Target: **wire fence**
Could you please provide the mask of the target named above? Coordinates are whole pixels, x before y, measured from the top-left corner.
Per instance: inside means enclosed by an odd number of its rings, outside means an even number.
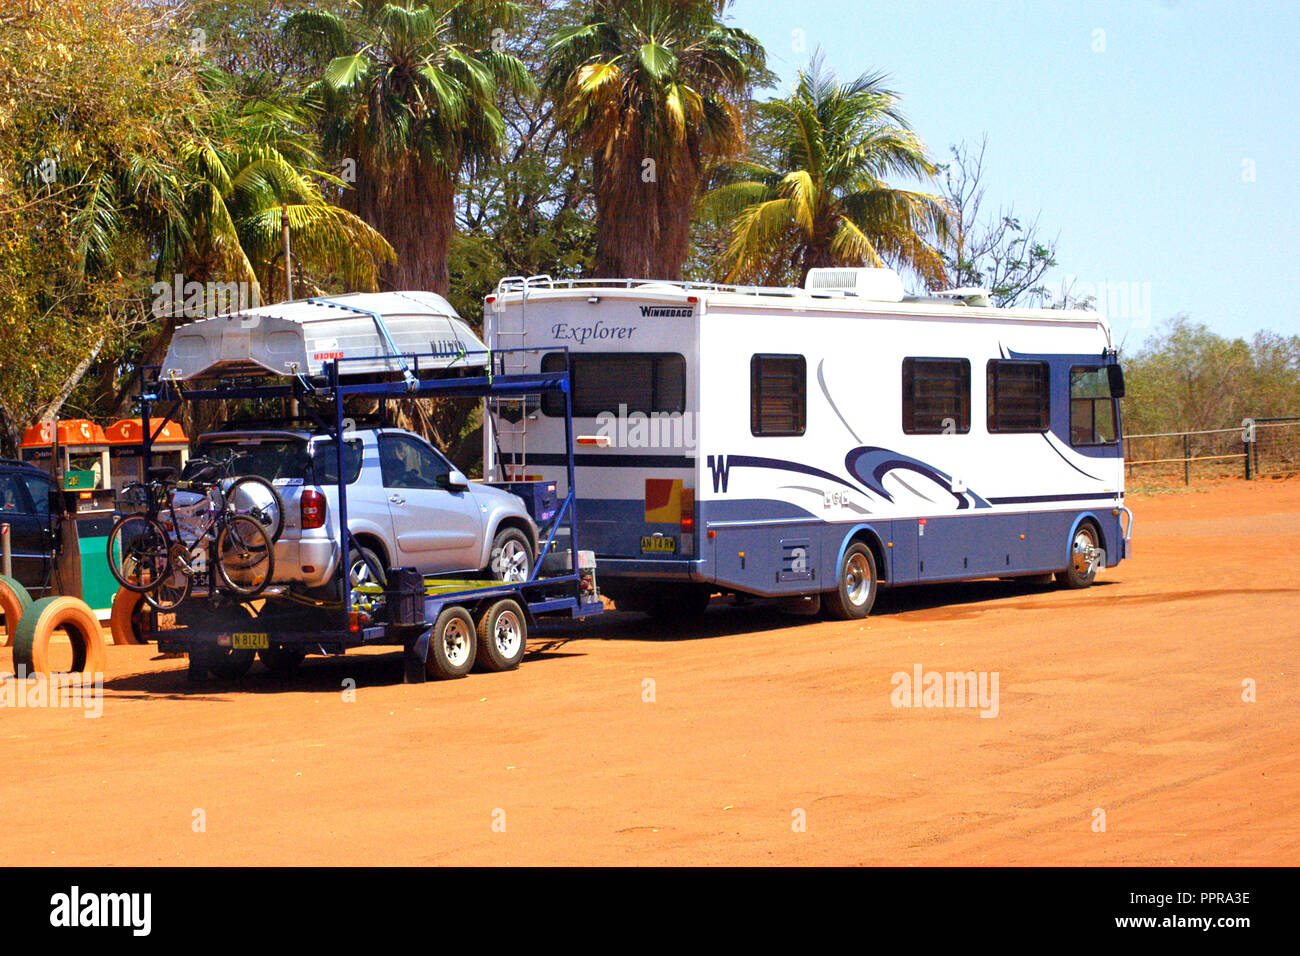
[[[1144,483],[1180,482],[1189,486],[1194,481],[1230,477],[1247,478],[1300,474],[1300,417],[1246,419],[1241,425],[1230,428],[1133,435],[1124,437],[1126,475],[1129,482]]]

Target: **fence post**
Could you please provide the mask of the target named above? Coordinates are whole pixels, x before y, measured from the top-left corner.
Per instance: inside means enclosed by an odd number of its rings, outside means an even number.
[[[1256,436],[1254,419],[1247,418],[1242,421],[1242,437],[1245,465],[1245,480],[1253,480],[1252,459],[1252,447],[1255,443]],[[1257,461],[1256,467],[1253,471],[1257,471]]]
[[[1183,438],[1184,454],[1184,471],[1185,485],[1190,485],[1190,464],[1191,452],[1190,448],[1191,444],[1190,439],[1190,435],[1184,434]]]

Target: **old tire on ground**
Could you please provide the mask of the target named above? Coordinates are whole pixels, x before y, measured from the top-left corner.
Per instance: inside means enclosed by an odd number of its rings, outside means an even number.
[[[111,610],[110,627],[113,645],[140,645],[146,643],[141,636],[144,611],[142,594],[120,587],[114,597]]]
[[[28,591],[22,584],[12,577],[0,575],[0,616],[4,618],[5,634],[0,640],[0,646],[8,646],[13,640],[13,636],[24,611],[31,605],[32,600]]]
[[[863,542],[857,541],[850,544],[841,561],[837,576],[837,588],[824,592],[822,606],[828,617],[839,620],[849,620],[865,618],[870,612],[876,596],[878,579],[875,559],[870,548]]]
[[[524,656],[527,637],[527,622],[523,611],[517,602],[511,599],[502,599],[489,606],[479,619],[476,631],[477,644],[476,667],[481,670],[495,672],[510,670],[518,667]]]
[[[460,678],[466,675],[473,667],[476,655],[476,629],[468,611],[461,607],[445,607],[439,615],[432,631],[426,664],[428,676],[438,679]]]
[[[1080,556],[1090,548],[1100,548],[1100,534],[1090,520],[1083,520],[1076,528],[1070,541],[1070,563],[1066,570],[1056,573],[1056,581],[1068,589],[1078,589],[1090,587],[1095,579],[1097,568],[1095,564],[1088,565],[1087,570],[1082,570],[1078,565],[1087,563]]]
[[[61,629],[67,633],[72,647],[72,665],[69,672],[87,675],[102,674],[105,668],[105,654],[101,628],[93,610],[81,599],[56,595],[33,602],[23,613],[15,630],[13,642],[13,659],[15,668],[24,667],[28,673],[50,673],[51,656],[49,643],[55,632]]]
[[[269,672],[277,676],[287,676],[295,672],[305,657],[305,652],[299,649],[278,645],[273,645],[267,649],[259,650],[257,654]]]

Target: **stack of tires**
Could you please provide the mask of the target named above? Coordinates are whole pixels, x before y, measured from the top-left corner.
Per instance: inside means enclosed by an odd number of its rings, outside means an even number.
[[[100,625],[93,610],[80,598],[53,596],[33,601],[25,588],[13,578],[0,576],[0,611],[4,616],[6,630],[5,643],[12,646],[14,670],[29,674],[48,674],[52,671],[51,641],[55,633],[61,630],[67,634],[71,645],[72,659],[68,672],[86,675],[102,674],[105,669],[105,650]]]

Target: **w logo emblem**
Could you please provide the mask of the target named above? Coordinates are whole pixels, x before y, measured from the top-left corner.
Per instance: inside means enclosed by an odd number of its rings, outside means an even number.
[[[725,455],[708,455],[706,463],[712,474],[713,488],[714,493],[726,493],[728,488],[729,472],[730,465]]]

